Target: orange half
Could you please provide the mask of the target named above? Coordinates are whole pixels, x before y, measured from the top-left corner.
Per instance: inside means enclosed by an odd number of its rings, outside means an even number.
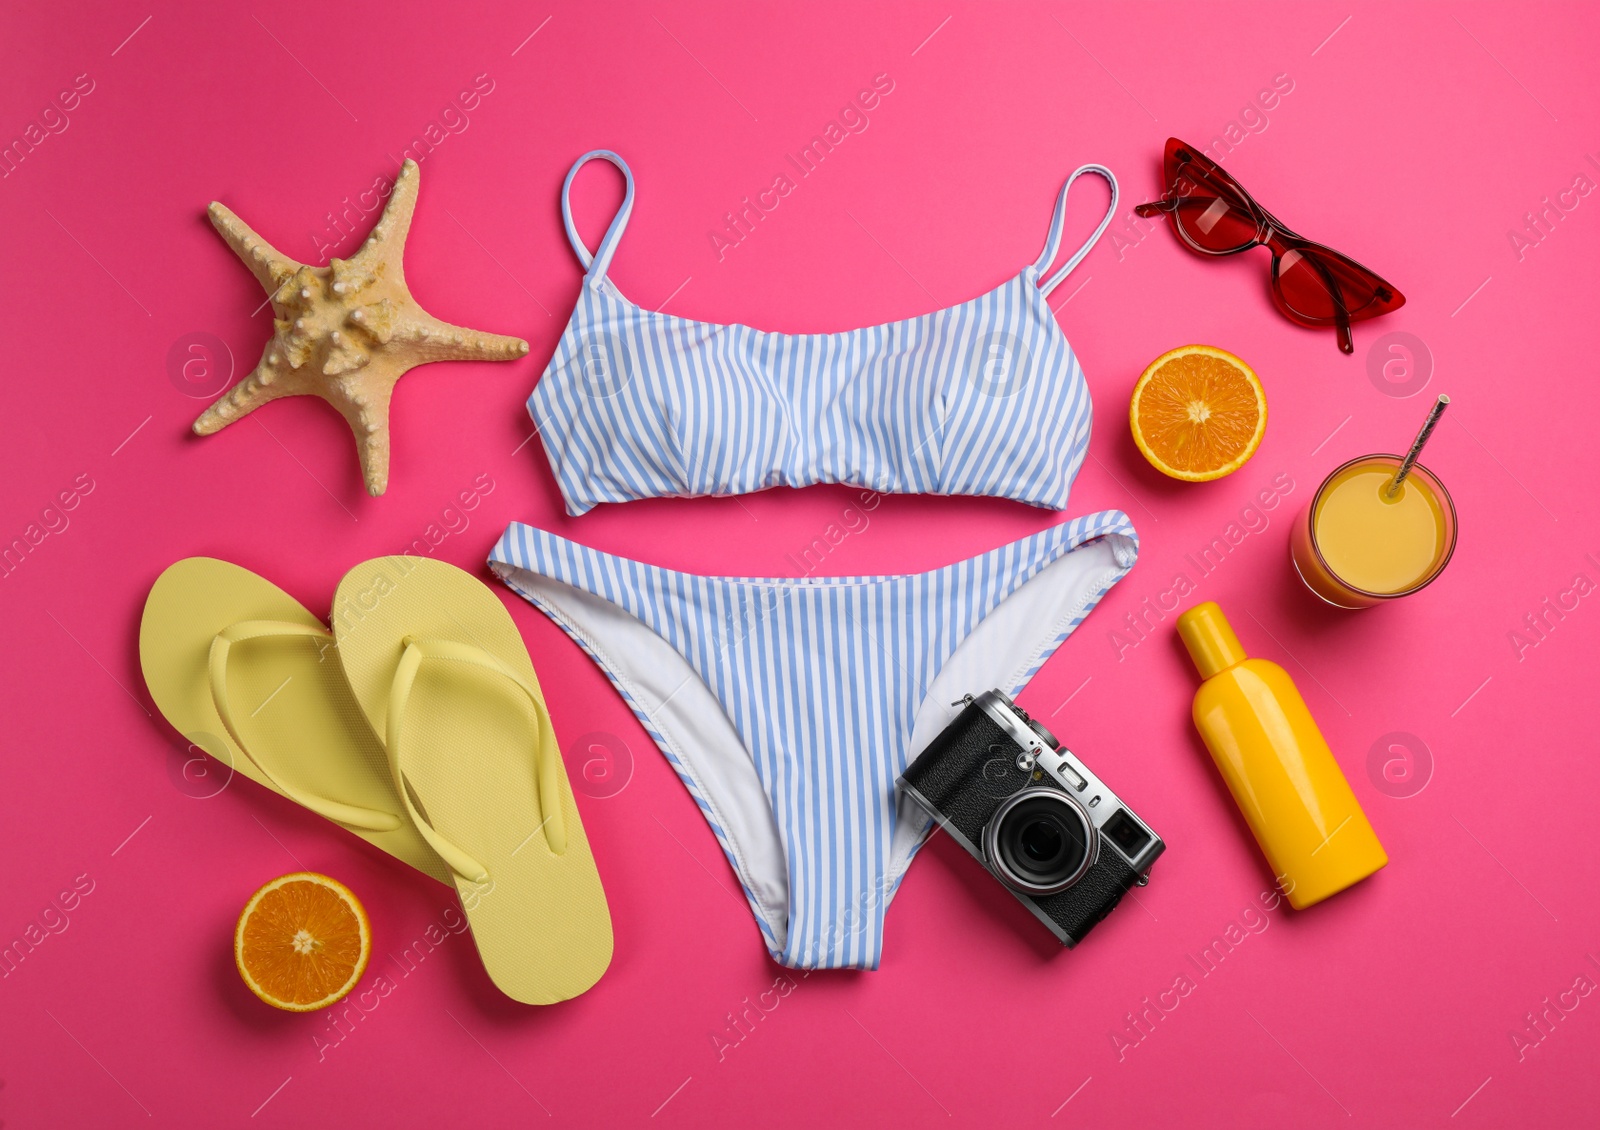
[[[1191,345],[1168,351],[1150,364],[1137,381],[1130,405],[1130,425],[1136,445],[1149,462],[1167,476],[1186,481],[1208,481],[1231,474],[1251,458],[1261,442],[1267,422],[1267,402],[1261,385],[1253,370],[1238,357],[1223,350],[1203,345]]]
[[[371,954],[371,932],[367,914],[353,893],[340,882],[317,872],[292,873],[269,882],[254,893],[238,919],[234,943],[236,964],[248,988],[267,1004],[289,1011],[312,1011],[336,1003],[353,989],[366,969]]]

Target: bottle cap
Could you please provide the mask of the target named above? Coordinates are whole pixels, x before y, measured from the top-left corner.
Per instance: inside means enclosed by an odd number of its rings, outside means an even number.
[[[1178,617],[1177,625],[1178,631],[1202,678],[1208,678],[1246,659],[1247,655],[1221,609],[1215,602],[1204,602],[1188,610]]]

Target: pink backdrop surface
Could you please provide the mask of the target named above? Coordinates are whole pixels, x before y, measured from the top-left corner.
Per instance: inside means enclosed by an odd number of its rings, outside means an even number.
[[[0,796],[0,942],[38,941],[0,980],[0,1119],[6,1126],[645,1125],[1507,1126],[1580,1124],[1600,1102],[1600,923],[1593,687],[1600,652],[1593,359],[1600,179],[1599,16],[1592,8],[1501,4],[1104,7],[815,3],[783,12],[672,1],[655,6],[344,4],[311,8],[66,4],[4,15],[0,138],[41,138],[0,180],[4,539],[29,543],[5,565]],[[1170,845],[1147,887],[1068,953],[946,837],[934,838],[892,904],[880,972],[788,974],[770,962],[721,852],[690,799],[600,671],[538,612],[499,588],[544,680],[579,799],[615,918],[615,962],[587,996],[543,1010],[510,1003],[486,979],[468,937],[452,935],[415,963],[454,895],[249,782],[201,775],[143,688],[136,629],[147,588],[174,559],[205,553],[255,569],[320,613],[353,563],[415,544],[476,573],[508,520],[684,571],[778,576],[856,500],[845,487],[611,506],[568,520],[523,406],[570,312],[581,274],[561,231],[557,191],[571,160],[594,146],[624,153],[638,177],[637,206],[611,275],[642,306],[783,330],[842,329],[916,314],[982,293],[1036,258],[1062,178],[1089,160],[1116,170],[1126,202],[1109,235],[1052,299],[1100,409],[1069,514],[1123,508],[1144,539],[1140,563],[1034,680],[1022,699],[1119,790]],[[271,329],[260,289],[204,219],[215,198],[300,260],[350,253],[376,215],[361,196],[432,132],[406,266],[417,299],[439,317],[528,338],[532,355],[513,363],[431,365],[398,386],[389,494],[365,496],[346,425],[321,401],[285,400],[205,440],[189,435],[207,373],[174,378],[168,355],[209,333],[226,344],[213,376],[248,372]],[[1163,604],[1179,575],[1227,610],[1250,652],[1281,662],[1297,680],[1393,860],[1371,881],[1307,912],[1259,909],[1272,881],[1188,719],[1195,679]],[[1403,447],[1438,391],[1455,399],[1427,455],[1462,512],[1456,560],[1426,594],[1361,615],[1321,609],[1292,576],[1287,530],[1323,474],[1352,454]],[[1356,327],[1354,357],[1270,308],[1265,252],[1208,264],[1128,214],[1159,191],[1159,153],[1166,136],[1237,139],[1225,165],[1294,227],[1375,266],[1410,297],[1398,315]],[[231,966],[234,916],[260,882],[301,866],[341,876],[366,902],[377,938],[364,1019],[341,1034],[324,1014],[280,1015],[251,998]],[[1272,421],[1254,461],[1225,481],[1193,487],[1160,479],[1131,445],[1124,410],[1135,377],[1158,352],[1195,340],[1241,353],[1264,379]],[[978,553],[1067,517],[999,500],[889,497],[825,559],[828,574],[918,571]],[[719,253],[710,235],[878,75],[894,90],[743,242]],[[600,165],[579,181],[579,224],[594,242],[621,190]],[[1105,199],[1093,182],[1071,203],[1069,231],[1087,231]],[[1208,973],[1190,959],[1232,928],[1237,945]],[[1220,565],[1196,568],[1202,546],[1241,533]],[[487,481],[475,510],[450,509],[462,491]],[[43,109],[79,83],[65,118]]]

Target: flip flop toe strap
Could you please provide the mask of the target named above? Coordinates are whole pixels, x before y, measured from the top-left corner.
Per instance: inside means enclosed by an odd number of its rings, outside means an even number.
[[[353,828],[378,832],[392,831],[401,827],[401,817],[397,814],[351,805],[309,793],[285,780],[251,751],[239,732],[227,686],[227,668],[232,646],[245,641],[264,638],[307,637],[332,641],[332,634],[320,627],[281,621],[254,620],[238,622],[216,634],[210,646],[208,663],[210,690],[217,713],[233,742],[279,791],[304,807],[326,818]]]
[[[565,852],[566,834],[560,800],[559,756],[548,714],[539,694],[526,679],[494,655],[478,647],[444,639],[421,639],[407,636],[402,642],[404,650],[393,680],[386,717],[386,744],[398,791],[409,815],[427,842],[458,876],[480,884],[488,880],[488,870],[479,861],[438,833],[414,805],[405,766],[409,750],[404,740],[403,716],[423,661],[438,661],[465,664],[494,674],[506,680],[530,702],[536,719],[533,747],[541,823],[533,832],[542,832],[551,852],[559,855]]]

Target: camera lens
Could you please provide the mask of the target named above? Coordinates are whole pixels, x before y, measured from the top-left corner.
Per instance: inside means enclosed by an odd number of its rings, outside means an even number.
[[[1035,886],[1052,885],[1070,877],[1081,863],[1087,847],[1081,828],[1081,822],[1064,816],[1059,805],[1042,796],[1022,804],[1012,811],[998,838],[1000,852],[1011,870]]]
[[[1079,880],[1093,861],[1093,832],[1082,810],[1064,793],[1054,788],[1037,787],[1022,790],[1002,804],[985,831],[985,851],[990,862],[1004,882],[1023,893],[1042,895],[1057,893]]]
[[[1058,862],[1063,853],[1065,842],[1058,820],[1037,817],[1021,829],[1018,839],[1022,852],[1031,864],[1046,869]]]

